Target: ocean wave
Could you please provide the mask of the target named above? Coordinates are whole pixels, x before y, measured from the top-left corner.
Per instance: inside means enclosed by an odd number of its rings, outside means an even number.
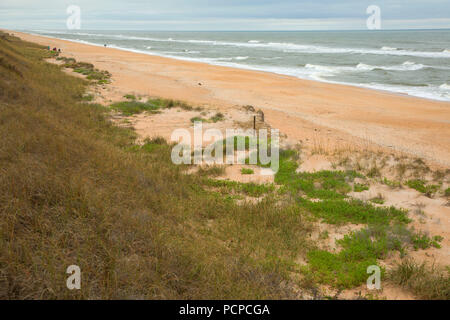
[[[442,51],[417,51],[401,49],[385,46],[380,49],[364,48],[333,47],[285,42],[262,42],[258,40],[251,40],[247,42],[236,42],[212,40],[183,39],[144,37],[119,34],[114,35],[112,34],[90,33],[85,32],[63,33],[59,31],[46,31],[42,33],[49,33],[73,35],[92,36],[126,40],[136,40],[160,42],[172,42],[219,46],[229,46],[255,48],[274,50],[285,52],[311,53],[338,54],[361,54],[408,56],[435,58],[450,58],[450,50],[446,49]]]
[[[181,60],[201,62],[217,65],[221,65],[243,69],[263,71],[292,76],[304,79],[311,79],[331,83],[340,83],[344,84],[407,94],[419,97],[437,100],[450,101],[450,86],[446,83],[441,85],[407,86],[373,83],[349,83],[342,81],[335,81],[336,78],[329,78],[326,76],[333,76],[343,72],[355,72],[360,71],[365,68],[377,68],[377,66],[359,64],[355,66],[328,66],[313,64],[307,64],[303,67],[291,67],[260,65],[251,65],[243,63],[235,57],[209,58],[190,57],[165,54],[152,51],[140,50],[109,44],[110,47],[122,50],[152,55],[163,56]],[[410,61],[406,61],[400,65],[390,66],[382,66],[382,68],[401,68],[405,69],[418,68],[419,64]],[[65,40],[88,44],[98,46],[103,46],[103,44],[82,40],[76,40],[64,37],[60,37]]]
[[[379,69],[379,70],[394,71],[416,71],[425,68],[426,66],[422,64],[417,64],[408,60],[400,65],[382,66],[374,66],[362,63],[359,63],[356,67],[356,69],[367,71],[371,71]]]
[[[392,92],[404,94],[417,97],[435,100],[444,101],[450,101],[450,93],[446,92],[443,92],[439,86],[435,86],[431,85],[427,86],[406,86],[385,84],[375,83],[371,83],[367,84],[362,84],[358,85],[366,88],[382,90]]]
[[[228,57],[210,58],[204,58],[205,60],[216,61],[229,61],[236,60],[241,61],[246,60],[250,57],[246,56],[239,56],[235,57]]]
[[[380,49],[382,50],[389,51],[393,51],[398,50],[398,49],[394,47],[384,46]]]
[[[349,71],[353,68],[349,67],[331,66],[318,65],[312,64],[306,64],[305,67],[307,69],[312,69],[318,71],[332,73],[340,72],[345,70]]]
[[[324,72],[330,74],[334,74],[344,72],[358,72],[379,70],[394,71],[415,71],[428,67],[422,64],[417,64],[411,61],[407,61],[399,65],[381,66],[376,66],[360,63],[355,66],[330,66],[310,64],[306,64],[305,67],[307,69],[313,69],[317,71]]]

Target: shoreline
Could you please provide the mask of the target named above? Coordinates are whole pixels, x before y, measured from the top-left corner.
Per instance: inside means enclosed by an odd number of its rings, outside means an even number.
[[[98,68],[110,71],[113,75],[112,91],[118,91],[109,98],[113,101],[121,98],[120,93],[132,92],[181,100],[201,105],[218,107],[227,110],[236,106],[251,105],[264,111],[267,121],[272,127],[277,128],[294,140],[308,142],[320,140],[333,147],[344,145],[373,144],[389,150],[404,152],[425,158],[440,165],[450,166],[450,103],[381,90],[349,85],[301,79],[297,77],[257,70],[251,70],[172,58],[146,53],[139,53],[124,49],[105,47],[45,36],[30,34],[17,31],[4,30],[19,36],[25,40],[60,47],[63,55],[95,64]]]
[[[155,57],[159,57],[181,61],[197,63],[229,68],[233,69],[259,72],[288,77],[292,77],[293,79],[297,79],[322,83],[361,88],[383,93],[391,94],[397,96],[414,98],[415,99],[421,99],[434,102],[446,102],[450,104],[450,101],[417,96],[402,92],[391,91],[386,89],[375,88],[361,84],[341,82],[326,80],[311,79],[304,77],[296,76],[288,74],[265,70],[251,67],[251,66],[246,67],[245,65],[235,66],[228,65],[217,63],[216,64],[198,59],[194,58],[181,57],[165,55],[135,49],[113,46],[107,46],[107,48]],[[17,32],[32,35],[37,37],[41,37],[58,40],[66,41],[79,44],[103,48],[103,45],[81,40],[76,40],[54,37],[47,35],[42,35],[35,33],[23,31],[14,31]],[[5,31],[9,30],[3,29]]]

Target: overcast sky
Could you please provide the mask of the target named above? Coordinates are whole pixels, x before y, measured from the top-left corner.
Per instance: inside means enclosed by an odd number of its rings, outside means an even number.
[[[382,29],[437,28],[450,28],[450,0],[280,0],[125,0],[0,0],[0,27],[12,29],[65,29],[67,16],[66,10],[69,5],[78,5],[81,9],[81,29],[140,30],[328,30],[365,29],[368,16],[365,9],[370,5],[377,5],[381,8]]]

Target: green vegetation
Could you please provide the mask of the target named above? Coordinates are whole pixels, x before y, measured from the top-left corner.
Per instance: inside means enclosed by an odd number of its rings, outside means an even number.
[[[246,168],[242,168],[241,170],[241,174],[246,175],[254,174],[254,170],[252,169]]]
[[[407,186],[420,192],[424,194],[429,197],[431,197],[440,189],[440,185],[426,185],[426,182],[422,180],[417,179],[415,180],[410,180],[406,182]]]
[[[332,224],[341,224],[345,223],[362,224],[388,224],[393,221],[394,222],[409,223],[410,221],[407,217],[407,211],[402,209],[397,209],[394,207],[377,207],[359,200],[354,199],[350,200],[325,200],[317,202],[314,202],[306,200],[301,200],[302,205],[315,215],[321,218],[326,222]]]
[[[224,196],[203,189],[203,178],[197,175],[185,175],[183,167],[173,165],[170,159],[171,146],[150,141],[141,147],[134,144],[135,136],[132,130],[115,126],[108,120],[109,108],[82,102],[88,81],[64,74],[58,66],[42,61],[52,55],[45,48],[5,35],[0,38],[0,195],[0,299],[161,299],[294,299],[300,296],[290,276],[294,270],[295,257],[309,249],[308,235],[311,231],[309,223],[290,205],[281,205],[270,199],[253,204],[238,205]],[[66,286],[66,268],[73,264],[80,265],[82,272],[82,289],[70,291]]]
[[[447,188],[444,192],[444,194],[446,197],[450,197],[450,188]]]
[[[133,101],[124,101],[112,104],[111,107],[112,109],[120,112],[124,115],[129,116],[136,114],[142,113],[143,112],[158,113],[161,106],[157,104],[152,101],[145,102],[141,102],[132,100]]]
[[[382,178],[384,179],[380,182],[392,188],[401,188],[402,186],[401,182],[397,181],[393,181],[386,178]]]
[[[377,260],[385,258],[387,253],[394,250],[404,254],[406,248],[423,249],[438,245],[438,238],[430,238],[422,234],[418,234],[405,226],[411,221],[407,215],[407,211],[393,207],[384,207],[374,206],[370,203],[348,198],[346,194],[352,190],[350,184],[356,178],[364,179],[364,176],[353,171],[322,171],[311,173],[297,172],[299,154],[293,150],[280,151],[280,168],[275,177],[276,183],[281,184],[284,191],[293,195],[296,199],[300,210],[305,210],[326,223],[333,224],[364,224],[368,226],[364,229],[353,233],[336,242],[342,248],[338,253],[315,249],[311,250],[307,253],[308,265],[301,268],[306,277],[313,281],[334,286],[338,288],[349,288],[362,284],[367,278],[367,267],[371,265],[377,265]],[[368,185],[355,183],[353,187],[353,191],[360,192],[368,189]],[[381,195],[371,201],[382,205],[384,200]],[[372,176],[378,176],[373,169]]]
[[[63,67],[67,68],[71,68],[75,72],[85,75],[87,79],[92,81],[98,84],[105,84],[110,83],[111,74],[108,71],[95,69],[93,64],[84,62],[78,62],[73,58],[58,57],[58,60],[63,60],[64,62]]]
[[[363,176],[353,171],[321,171],[312,173],[302,172],[296,172],[298,166],[297,162],[298,156],[297,152],[293,150],[280,150],[280,164],[279,169],[275,177],[275,182],[284,186],[293,193],[298,194],[299,192],[305,194],[307,197],[317,199],[342,199],[346,197],[346,194],[352,190],[349,182],[353,181],[356,177],[363,178]]]
[[[83,95],[82,100],[85,101],[89,102],[94,100],[94,96],[91,94],[86,94],[88,95]]]
[[[204,119],[204,118],[196,116],[196,117],[191,118],[190,120],[192,123],[199,122],[206,122],[208,121]]]
[[[176,166],[171,161],[171,147],[161,136],[150,139],[137,146],[135,133],[130,129],[115,126],[108,120],[110,108],[86,101],[87,85],[101,82],[72,77],[62,72],[60,67],[42,61],[55,55],[43,47],[0,33],[0,229],[0,299],[205,299],[301,299],[299,292],[314,291],[318,282],[344,288],[359,285],[367,279],[366,267],[394,251],[404,252],[406,248],[420,249],[438,245],[443,238],[416,233],[405,226],[409,220],[405,211],[391,207],[379,207],[349,198],[347,194],[354,189],[354,179],[365,177],[354,171],[321,171],[313,173],[296,172],[299,155],[294,149],[280,152],[280,169],[274,178],[280,189],[273,184],[242,183],[209,178],[223,174],[224,167],[203,167],[195,174],[186,174],[187,166]],[[396,282],[429,298],[448,298],[448,276],[432,274],[417,267],[406,267],[391,276]],[[311,221],[316,219],[335,224],[354,223],[367,224],[363,230],[347,235],[337,243],[342,250],[338,252],[321,251],[310,241]],[[170,108],[201,111],[179,101],[152,98],[143,103],[129,96],[126,101],[113,105],[114,109],[127,115]],[[82,289],[71,291],[66,288],[66,268],[73,264],[80,265],[83,276]],[[93,66],[62,58],[67,65],[96,71]],[[299,269],[297,263],[299,256],[307,256],[309,264]],[[314,282],[308,284],[298,280],[298,272]],[[234,201],[245,196],[260,198],[256,201]],[[249,150],[251,138],[245,138],[244,144]],[[322,232],[320,239],[329,238],[328,232]],[[236,149],[238,138],[231,138]]]
[[[384,204],[385,200],[383,196],[380,194],[378,194],[377,197],[375,197],[369,200],[372,202],[380,205]]]
[[[369,186],[364,184],[355,183],[354,186],[354,192],[362,192],[364,191],[369,190]]]
[[[130,94],[126,94],[125,96],[124,94],[124,98],[125,98],[129,100],[135,100],[137,99],[135,95]]]
[[[222,113],[219,112],[217,113],[209,119],[209,121],[215,123],[221,121],[223,121],[225,117]]]
[[[415,250],[422,249],[426,249],[431,247],[440,248],[442,248],[441,247],[439,243],[444,239],[440,236],[435,236],[431,239],[427,234],[421,233],[420,233],[413,235],[413,236],[411,240]]]
[[[201,117],[197,116],[190,119],[190,120],[192,123],[197,122],[214,123],[221,121],[223,121],[225,117],[224,116],[221,112],[217,113],[213,116],[208,119],[205,119]]]
[[[312,250],[307,254],[309,265],[304,268],[304,272],[320,283],[331,284],[339,288],[350,288],[358,285],[366,281],[367,277],[367,267],[371,265],[377,265],[377,259],[382,259],[391,251],[398,251],[403,255],[407,246],[415,243],[417,236],[413,231],[400,224],[396,224],[392,226],[384,225],[372,226],[345,236],[343,239],[337,241],[337,244],[343,249],[338,253],[333,253],[322,250]],[[382,269],[382,276],[384,273],[384,269]]]
[[[266,184],[246,183],[242,183],[234,181],[224,180],[216,180],[208,179],[204,181],[204,185],[215,188],[219,188],[221,193],[225,194],[229,194],[230,192],[237,193],[242,193],[249,196],[254,197],[260,197],[265,194],[273,192],[275,188],[273,184]]]

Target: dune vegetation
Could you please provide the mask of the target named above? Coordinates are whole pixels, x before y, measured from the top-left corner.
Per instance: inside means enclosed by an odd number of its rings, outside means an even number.
[[[408,211],[399,208],[382,206],[382,198],[367,202],[351,199],[347,193],[366,190],[363,175],[355,171],[322,171],[314,173],[296,173],[298,150],[281,150],[280,169],[275,177],[275,184],[244,183],[212,179],[223,172],[223,167],[202,168],[193,174],[186,174],[187,165],[176,166],[170,161],[171,147],[164,139],[156,138],[138,146],[133,129],[115,126],[109,119],[111,111],[130,115],[179,106],[186,111],[196,109],[185,104],[167,100],[138,101],[131,95],[124,101],[107,107],[90,102],[86,97],[87,86],[108,83],[108,73],[96,69],[91,65],[69,61],[64,62],[89,77],[85,79],[73,77],[61,71],[62,66],[48,63],[45,59],[54,57],[54,53],[41,46],[23,41],[4,33],[0,35],[0,299],[278,299],[327,298],[318,294],[320,286],[327,285],[340,290],[363,285],[367,278],[366,268],[394,251],[404,255],[407,250],[422,250],[439,246],[439,235],[424,235],[409,227]],[[421,297],[433,299],[450,299],[450,279],[447,273],[405,261],[392,272],[383,271],[383,278]],[[317,221],[332,225],[359,224],[363,227],[338,241],[339,252],[324,251],[310,238]],[[71,265],[81,266],[82,290],[68,290],[66,268]],[[430,195],[436,192],[436,188],[415,180],[410,186]],[[225,116],[219,113],[207,121],[221,121]],[[260,201],[244,201],[248,196]]]

